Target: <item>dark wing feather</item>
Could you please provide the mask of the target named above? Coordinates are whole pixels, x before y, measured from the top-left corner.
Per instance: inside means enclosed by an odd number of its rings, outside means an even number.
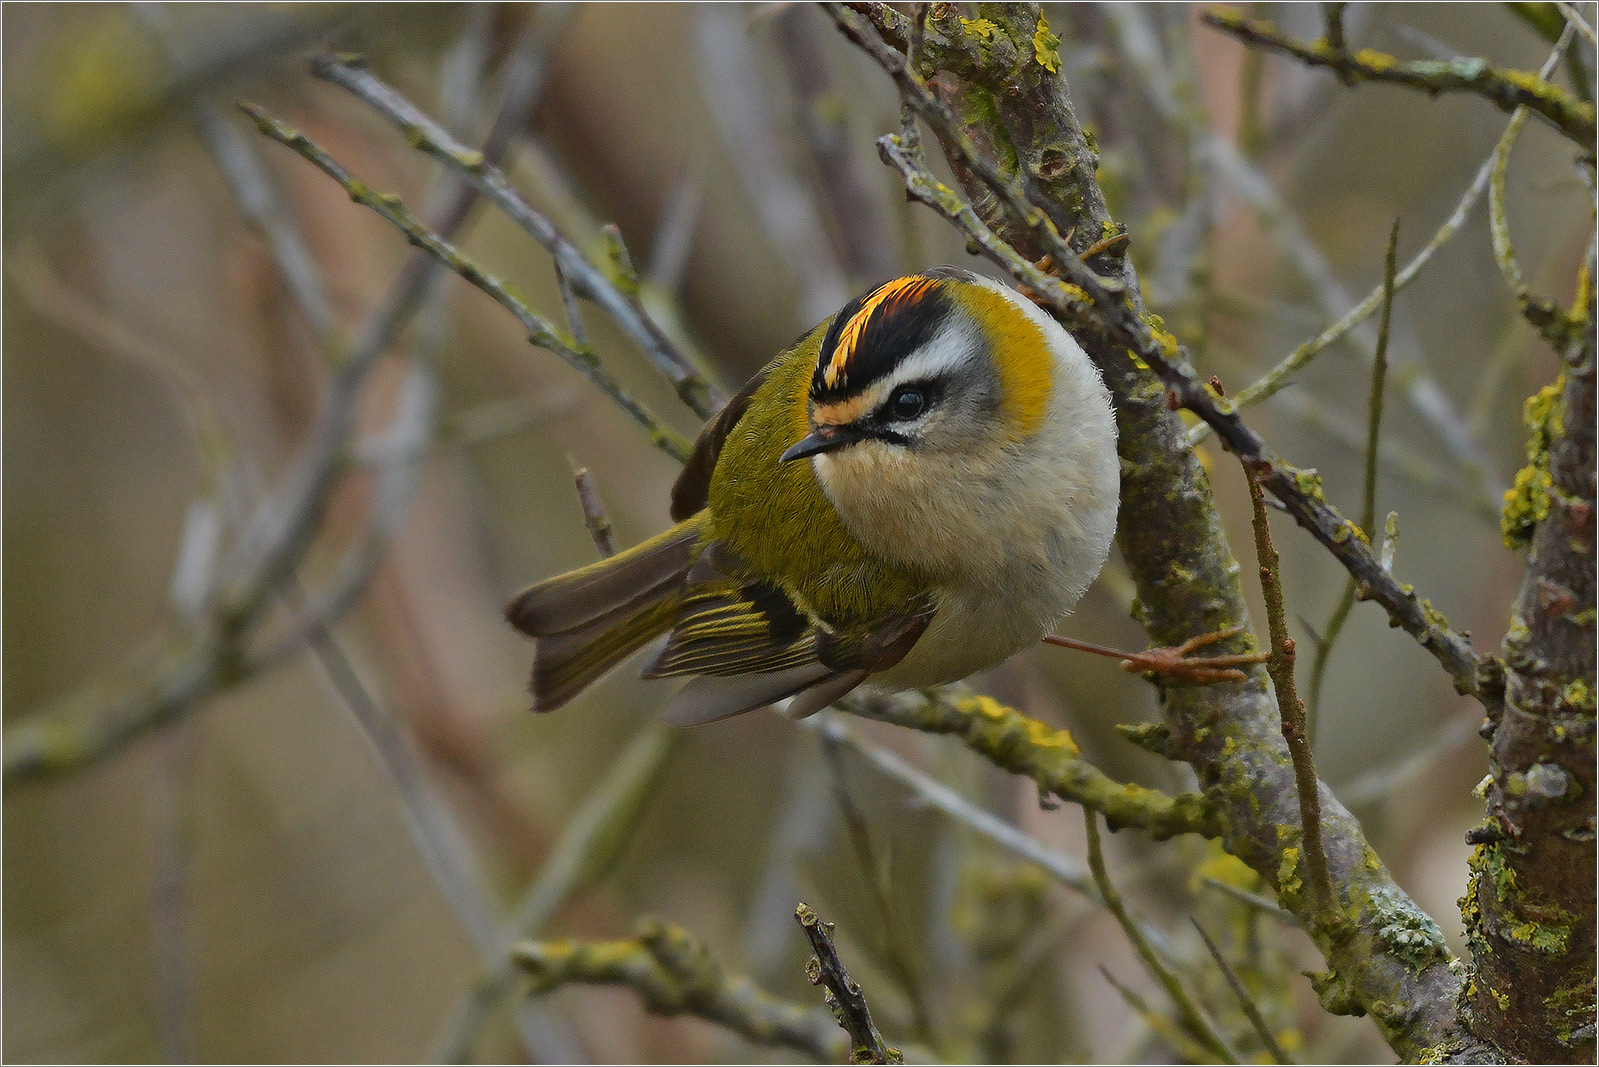
[[[831,703],[877,672],[896,665],[923,634],[937,610],[930,597],[847,636],[815,621],[780,588],[748,576],[747,568],[720,543],[711,544],[689,572],[686,594],[666,645],[644,676],[695,675],[669,705],[668,721],[676,725],[697,725],[731,716],[793,696],[793,714],[803,717]]]
[[[707,423],[696,440],[693,450],[672,488],[670,514],[674,522],[684,521],[708,505],[712,476],[723,445],[752,402],[755,393],[766,380],[771,368],[770,364],[751,378],[739,392],[732,397],[714,419]]]

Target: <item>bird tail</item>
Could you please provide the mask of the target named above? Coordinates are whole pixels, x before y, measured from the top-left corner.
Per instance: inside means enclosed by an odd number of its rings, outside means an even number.
[[[696,557],[701,529],[698,516],[630,549],[580,569],[535,584],[512,599],[504,610],[510,624],[536,640],[531,685],[535,711],[551,711],[563,705],[639,648],[672,627],[681,604],[687,575]]]

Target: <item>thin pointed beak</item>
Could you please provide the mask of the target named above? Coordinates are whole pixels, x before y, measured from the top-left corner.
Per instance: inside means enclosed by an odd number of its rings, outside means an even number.
[[[848,426],[840,425],[824,425],[817,427],[809,434],[791,447],[781,455],[780,462],[787,462],[835,450],[864,439],[867,435]]]

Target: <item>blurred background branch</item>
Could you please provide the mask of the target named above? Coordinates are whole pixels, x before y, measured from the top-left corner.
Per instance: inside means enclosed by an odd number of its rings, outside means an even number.
[[[1408,997],[1425,1018],[1335,1016],[1420,970],[1438,985],[1448,957],[1485,938],[1504,962],[1591,957],[1591,927],[1553,915],[1583,886],[1545,876],[1554,833],[1580,858],[1591,795],[1592,670],[1561,643],[1592,636],[1592,596],[1551,539],[1591,537],[1591,461],[1568,438],[1591,400],[1591,279],[1563,306],[1588,249],[1592,161],[1555,123],[1591,115],[1592,5],[1260,8],[1285,40],[1416,67],[1484,53],[1486,78],[1559,59],[1530,90],[1555,119],[1511,133],[1471,87],[1433,99],[1399,85],[1360,90],[1212,30],[1194,7],[859,6],[968,137],[926,112],[952,163],[926,153],[893,85],[814,8],[474,5],[305,12],[165,6],[8,10],[6,321],[6,694],[8,1047],[22,1059],[355,1059],[726,1060],[847,1055],[843,1033],[814,1001],[789,915],[800,898],[835,918],[880,1027],[946,1059],[1371,1059],[1438,1032],[1437,995]],[[525,648],[498,620],[509,589],[592,559],[597,530],[626,545],[661,528],[675,452],[733,384],[866,283],[966,255],[971,239],[1088,328],[1140,288],[1158,312],[1118,326],[1155,368],[1178,337],[1194,370],[1158,384],[1130,363],[1104,362],[1121,397],[1128,462],[1122,552],[1066,626],[1124,648],[1145,629],[1163,644],[1240,619],[1250,602],[1221,534],[1249,522],[1245,493],[1204,473],[1231,408],[1201,382],[1253,383],[1244,450],[1316,461],[1278,488],[1331,539],[1345,526],[1317,491],[1358,512],[1382,463],[1382,503],[1405,519],[1400,573],[1438,605],[1406,616],[1430,649],[1390,635],[1381,612],[1351,611],[1321,680],[1317,765],[1334,800],[1325,810],[1332,877],[1369,892],[1372,938],[1310,941],[1288,849],[1238,828],[1294,824],[1296,805],[1265,686],[1156,689],[1055,651],[1023,656],[964,690],[852,702],[857,718],[809,721],[825,744],[771,715],[678,736],[649,723],[661,691],[618,674],[560,716],[525,716]],[[266,165],[230,102],[244,95],[303,134],[385,205],[420,204],[413,234],[506,286],[561,363],[452,280],[308,167]],[[506,946],[531,937],[561,961],[610,944],[609,975],[680,1011],[669,1021],[573,978],[538,1000],[518,999]],[[1280,538],[1291,631],[1305,641],[1354,576],[1310,538]],[[1592,1040],[1580,969],[1539,986],[1483,971],[1477,989],[1519,990],[1565,1057]],[[1438,643],[1496,716],[1487,823],[1467,791],[1486,769],[1471,737],[1483,711],[1428,665]],[[1397,525],[1338,548],[1398,606]],[[890,148],[965,232],[901,203],[901,176],[872,162],[873,138],[898,131]],[[1455,640],[1469,630],[1506,659],[1511,711],[1498,718],[1494,659],[1480,679]],[[1498,541],[1502,473],[1524,465],[1507,527],[1534,549],[1526,574]],[[1085,300],[1007,250],[1087,252],[1094,276],[1057,256]],[[1057,797],[1149,832],[1090,840]],[[1395,398],[1371,449],[1370,369],[1382,351]],[[601,363],[610,389],[649,413],[654,450],[586,374]],[[660,934],[617,941],[640,913],[670,914],[699,937]],[[1131,931],[1104,908],[1085,855],[1115,880]],[[1398,216],[1415,243],[1381,279],[1384,239]],[[1491,1043],[1506,1033],[1497,1001],[1482,1000],[1471,1024]],[[1078,127],[1050,127],[1069,85]],[[1213,421],[1166,412],[1167,388]],[[1021,98],[995,92],[994,71],[1015,75]],[[1454,914],[1472,860],[1474,909]],[[777,999],[718,976],[742,969]]]

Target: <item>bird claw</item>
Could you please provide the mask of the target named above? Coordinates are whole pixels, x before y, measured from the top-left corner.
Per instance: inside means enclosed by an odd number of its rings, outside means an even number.
[[[1219,682],[1244,682],[1248,678],[1242,667],[1265,663],[1269,657],[1265,652],[1189,658],[1190,654],[1197,650],[1237,635],[1246,629],[1243,625],[1194,636],[1178,646],[1162,646],[1140,653],[1127,655],[1120,663],[1121,669],[1130,673],[1159,675],[1164,678],[1198,684],[1213,684]]]

